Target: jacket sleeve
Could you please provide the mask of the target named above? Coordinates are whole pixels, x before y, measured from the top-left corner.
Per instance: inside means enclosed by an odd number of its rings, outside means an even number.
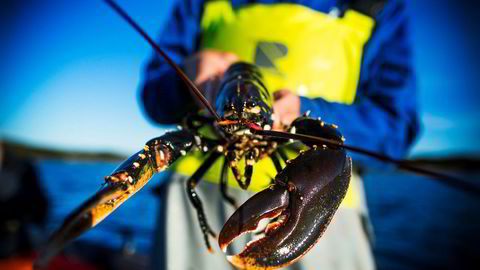
[[[185,83],[179,79],[175,72],[162,57],[155,52],[146,68],[144,82],[140,97],[145,113],[155,122],[161,124],[171,124],[178,123],[188,112],[198,110]],[[168,21],[164,30],[157,44],[173,59],[173,61],[183,69],[183,63],[185,58],[196,51],[200,32],[200,15],[202,11],[203,1],[178,0],[175,4],[172,16]]]
[[[416,103],[416,89],[414,72],[412,68],[411,49],[408,39],[407,16],[404,6],[397,1],[386,6],[376,19],[376,29],[365,49],[360,79],[354,104],[350,105],[328,102],[321,98],[311,99],[301,97],[301,111],[305,112],[309,110],[312,117],[321,117],[324,121],[337,124],[340,131],[346,139],[346,144],[366,149],[398,159],[404,158],[408,149],[412,144],[419,130]],[[372,158],[351,152],[350,154],[354,160],[362,165],[372,165]],[[374,163],[378,166],[382,163]]]

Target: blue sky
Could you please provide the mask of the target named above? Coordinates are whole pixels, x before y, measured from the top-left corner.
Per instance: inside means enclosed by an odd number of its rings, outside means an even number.
[[[152,51],[146,42],[101,1],[88,0],[80,2],[62,1],[46,1],[41,3],[27,1],[2,19],[2,29],[1,66],[0,135],[20,141],[58,149],[111,151],[127,155],[142,147],[145,141],[162,133],[164,129],[154,125],[145,118],[138,100],[138,89],[142,79],[142,70]],[[475,34],[469,25],[479,22],[467,7],[439,2],[432,8],[426,1],[411,1],[413,41],[419,88],[419,106],[424,127],[422,136],[413,149],[412,156],[442,156],[452,154],[480,154],[480,120],[480,111],[477,107],[480,95],[475,86],[476,72],[472,67],[478,54],[475,50],[477,43],[469,37]],[[118,1],[152,36],[158,35],[171,10],[171,1]]]

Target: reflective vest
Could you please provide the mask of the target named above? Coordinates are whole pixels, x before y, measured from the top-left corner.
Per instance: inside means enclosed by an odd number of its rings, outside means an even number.
[[[370,36],[374,25],[374,19],[353,10],[347,10],[341,18],[322,13],[301,5],[288,3],[268,4],[253,4],[234,10],[229,1],[212,1],[206,3],[201,23],[202,33],[202,49],[208,48],[235,53],[241,61],[253,63],[260,67],[267,89],[272,92],[281,89],[289,89],[298,95],[313,98],[320,97],[328,101],[349,104],[354,102],[360,71],[363,48]],[[249,189],[255,192],[266,188],[277,173],[270,158],[263,158],[254,167],[251,185]],[[172,165],[172,169],[182,174],[191,175],[207,157],[199,151],[193,152]],[[203,178],[208,181],[219,183],[223,158],[219,158]],[[354,206],[355,198],[351,185],[343,204]],[[239,187],[230,169],[228,184],[234,187]],[[243,169],[244,161],[242,160],[238,169]],[[288,153],[292,159],[298,153]]]

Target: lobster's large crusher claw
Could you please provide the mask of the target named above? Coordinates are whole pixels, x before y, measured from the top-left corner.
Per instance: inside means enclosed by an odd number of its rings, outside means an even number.
[[[351,158],[347,157],[344,149],[320,148],[313,148],[304,152],[292,161],[276,176],[274,185],[256,194],[241,206],[237,210],[229,219],[224,226],[219,236],[219,245],[224,252],[227,246],[237,237],[244,233],[254,231],[262,219],[269,218],[276,218],[266,226],[264,237],[249,243],[240,254],[228,256],[228,260],[237,267],[247,269],[254,269],[259,268],[266,269],[286,266],[298,260],[315,245],[326,229],[338,207],[346,194],[351,176]]]

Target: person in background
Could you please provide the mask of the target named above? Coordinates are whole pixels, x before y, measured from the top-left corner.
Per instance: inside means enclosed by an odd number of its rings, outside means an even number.
[[[32,233],[32,226],[43,230],[46,224],[48,212],[48,201],[40,185],[36,169],[31,161],[16,155],[6,147],[6,143],[0,140],[0,181],[1,185],[0,192],[0,268],[5,269],[13,265],[19,266],[29,264],[31,267],[32,256],[40,241],[38,235]]]
[[[311,118],[318,118],[337,125],[349,144],[395,158],[403,158],[416,137],[419,128],[417,118],[415,76],[412,68],[407,9],[402,1],[351,0],[295,1],[288,3],[281,1],[176,1],[173,13],[158,43],[199,87],[213,104],[222,74],[237,60],[253,63],[261,68],[267,88],[274,93],[275,129],[287,126],[296,118],[308,111]],[[162,198],[165,208],[159,219],[159,229],[157,233],[158,254],[154,254],[155,264],[159,269],[231,269],[220,249],[213,256],[206,252],[194,209],[190,205],[184,190],[188,173],[175,166]],[[324,235],[313,249],[297,263],[292,265],[290,269],[375,269],[370,246],[370,232],[362,183],[355,169],[347,195]],[[165,61],[155,54],[148,64],[141,96],[145,112],[154,122],[162,125],[179,123],[188,113],[200,109],[187,88]],[[222,201],[218,186],[204,181],[197,188],[204,205],[208,221],[214,229],[219,231],[233,209]],[[370,158],[350,152],[356,169],[375,163]],[[240,203],[252,194],[230,188],[231,195]],[[258,164],[254,170],[262,170]],[[235,254],[241,250],[234,247]]]

